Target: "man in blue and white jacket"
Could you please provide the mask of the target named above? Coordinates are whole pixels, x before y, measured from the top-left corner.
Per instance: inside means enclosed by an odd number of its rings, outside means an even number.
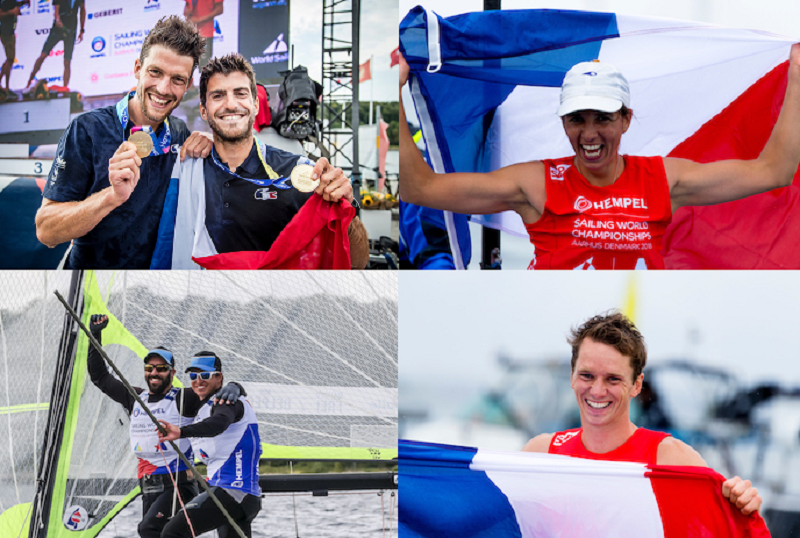
[[[223,380],[221,360],[213,352],[201,351],[194,356],[187,371],[190,375],[193,390],[203,402],[194,424],[182,428],[162,420],[167,436],[159,434],[160,441],[190,438],[195,454],[200,456],[207,467],[208,483],[213,493],[247,536],[251,536],[251,523],[261,508],[261,492],[258,469],[261,445],[255,412],[247,400],[240,396],[233,405],[213,406],[213,397],[222,388]],[[208,494],[204,492],[187,504],[184,512],[171,519],[162,533],[162,538],[190,537],[192,529],[196,535],[218,528],[220,538],[235,535],[227,520]],[[187,520],[187,514],[191,524],[191,530]]]

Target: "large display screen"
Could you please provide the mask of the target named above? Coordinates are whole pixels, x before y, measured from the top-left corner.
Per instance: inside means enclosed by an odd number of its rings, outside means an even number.
[[[264,82],[277,82],[279,77],[279,71],[288,69],[289,53],[289,0],[240,0],[240,15],[239,52],[250,61],[253,66],[257,80]],[[322,9],[321,1],[319,8]]]
[[[146,35],[160,18],[167,15],[183,15],[187,0],[85,0],[86,15],[83,41],[75,44],[71,64],[70,89],[88,97],[121,93],[134,87],[133,67]],[[289,44],[289,11],[288,0],[224,0],[222,14],[214,18],[213,52],[215,56],[240,51],[253,63],[258,79],[265,82],[278,76],[278,71],[287,68]],[[54,23],[54,6],[52,0],[31,0],[30,5],[22,7],[16,29],[16,56],[11,75],[10,88],[23,89]],[[36,78],[47,80],[50,85],[64,86],[64,42],[59,42],[45,59]],[[0,58],[5,59],[5,54],[0,46]]]

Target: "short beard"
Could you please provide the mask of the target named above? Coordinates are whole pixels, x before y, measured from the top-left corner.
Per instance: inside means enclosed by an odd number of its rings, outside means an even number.
[[[216,140],[228,143],[235,143],[247,140],[251,137],[255,118],[251,115],[246,129],[245,129],[240,133],[233,135],[227,135],[213,117],[209,115],[208,118],[208,122],[214,134]]]
[[[164,121],[168,117],[171,112],[171,110],[161,118],[150,115],[145,105],[145,96],[143,88],[137,87],[136,94],[139,99],[140,108],[143,115],[150,121],[156,123],[160,123]]]
[[[146,380],[150,394],[159,395],[167,393],[168,388],[171,384],[169,379],[164,380],[160,387],[154,390],[149,379]]]

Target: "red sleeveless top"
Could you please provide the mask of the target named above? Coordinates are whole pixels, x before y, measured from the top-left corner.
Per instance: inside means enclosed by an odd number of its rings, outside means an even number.
[[[591,452],[584,447],[581,438],[581,428],[554,433],[548,452],[554,454],[560,454],[587,459],[611,461],[622,461],[642,463],[653,465],[657,464],[657,454],[658,444],[671,434],[638,428],[626,442],[619,447],[609,452],[601,454]]]
[[[624,157],[625,169],[615,183],[606,187],[593,186],[584,178],[573,164],[573,157],[544,161],[547,198],[542,216],[537,222],[525,225],[536,251],[528,269],[664,269],[664,263],[660,253],[664,232],[672,217],[671,202],[668,183],[662,157]]]

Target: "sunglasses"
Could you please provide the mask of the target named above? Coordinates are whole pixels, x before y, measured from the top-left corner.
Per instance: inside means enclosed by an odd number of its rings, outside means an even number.
[[[150,373],[155,369],[158,373],[164,373],[169,371],[173,368],[169,365],[165,364],[154,365],[148,364],[144,366],[145,372]]]
[[[214,376],[220,374],[220,372],[190,372],[189,375],[191,381],[195,381],[198,377],[202,380],[206,381],[210,379]]]

